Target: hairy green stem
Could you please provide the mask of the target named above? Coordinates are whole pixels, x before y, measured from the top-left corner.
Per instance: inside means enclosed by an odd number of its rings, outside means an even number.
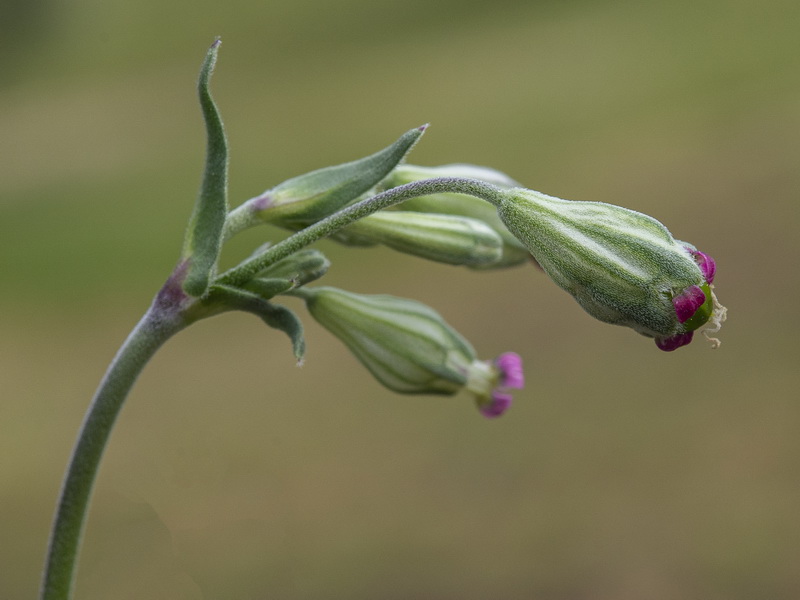
[[[256,200],[258,196],[243,203],[236,208],[230,211],[226,217],[222,234],[222,241],[225,242],[235,235],[243,231],[259,224],[259,222],[252,219],[252,206],[251,202]]]
[[[188,324],[174,306],[168,305],[171,299],[162,291],[152,306],[130,334],[115,356],[98,388],[84,421],[63,484],[52,530],[40,596],[41,600],[66,600],[71,597],[77,557],[93,486],[103,452],[114,424],[126,397],[143,368],[165,341]]]
[[[185,260],[178,267],[156,298],[153,304],[125,341],[110,365],[98,389],[87,413],[76,443],[62,488],[53,525],[40,596],[40,600],[67,600],[71,597],[77,558],[92,490],[102,455],[117,417],[128,394],[142,370],[158,349],[172,336],[192,322],[218,312],[220,308],[198,303],[187,297],[181,286],[189,264]],[[215,283],[225,286],[241,286],[267,266],[340,229],[367,215],[414,197],[440,193],[460,193],[478,197],[498,205],[506,194],[501,188],[476,180],[461,178],[441,178],[414,182],[394,188],[345,208],[295,234],[220,276]],[[228,225],[228,237],[235,228]]]
[[[504,190],[494,185],[479,180],[452,177],[417,181],[393,188],[349,206],[321,220],[294,234],[257,256],[245,261],[221,275],[215,282],[236,287],[243,285],[264,268],[314,242],[327,236],[360,219],[377,211],[400,203],[411,198],[433,194],[448,193],[456,193],[474,196],[485,200],[495,205],[499,204],[505,196]],[[228,237],[234,233],[234,228],[229,228]]]

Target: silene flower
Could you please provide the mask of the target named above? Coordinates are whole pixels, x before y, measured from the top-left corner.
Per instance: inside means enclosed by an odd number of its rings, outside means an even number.
[[[707,334],[718,331],[726,316],[726,310],[717,300],[712,287],[717,265],[713,259],[690,244],[676,240],[661,222],[641,213],[606,203],[564,200],[526,189],[517,188],[509,191],[498,207],[498,214],[508,228],[528,249],[547,274],[561,287],[570,293],[589,314],[604,322],[627,326],[644,335],[653,338],[658,348],[669,352],[689,343],[700,327],[715,348],[721,343]]]
[[[521,358],[516,353],[505,353],[493,361],[479,361],[472,346],[435,311],[422,303],[389,295],[370,295],[358,294],[331,287],[313,287],[298,289],[296,294],[304,299],[310,313],[316,321],[341,340],[382,385],[396,392],[408,394],[437,394],[452,395],[464,389],[472,393],[481,413],[488,417],[497,417],[508,409],[512,401],[512,391],[524,387]]]

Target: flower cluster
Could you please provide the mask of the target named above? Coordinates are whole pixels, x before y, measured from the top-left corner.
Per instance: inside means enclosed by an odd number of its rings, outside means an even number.
[[[662,223],[641,213],[606,203],[564,200],[519,187],[512,179],[495,170],[465,164],[430,168],[400,164],[423,128],[408,133],[392,146],[370,157],[289,180],[233,211],[230,222],[240,229],[260,221],[292,228],[326,223],[350,209],[355,210],[378,198],[393,194],[410,196],[388,210],[366,214],[328,232],[334,240],[353,246],[382,245],[429,260],[484,269],[536,262],[555,283],[570,293],[590,315],[603,322],[626,326],[654,340],[659,349],[670,352],[689,343],[697,329],[718,330],[726,314],[712,290],[717,263],[707,254],[674,238]],[[328,269],[322,255],[298,253],[256,273],[243,287],[267,299],[282,293],[302,297],[312,317],[341,340],[382,385],[401,394],[453,394],[463,389],[472,393],[482,414],[490,418],[503,414],[511,404],[513,391],[522,388],[524,381],[520,356],[507,352],[493,361],[479,361],[471,345],[433,310],[415,301],[391,296],[358,294],[330,287],[303,287]],[[259,306],[261,318],[296,337],[301,329],[286,313]],[[314,277],[299,275],[309,268]],[[710,338],[716,348],[720,341]]]
[[[187,234],[183,264],[188,265],[183,292],[199,301],[194,313],[198,318],[226,310],[245,310],[258,315],[265,323],[288,334],[299,361],[305,349],[302,322],[291,310],[274,302],[279,295],[302,297],[311,316],[339,338],[383,386],[400,393],[452,394],[465,389],[474,395],[481,413],[492,418],[507,411],[513,390],[521,389],[524,381],[520,356],[507,352],[493,361],[479,361],[471,345],[433,310],[415,301],[391,296],[357,294],[331,287],[306,286],[326,273],[330,262],[319,252],[305,247],[325,237],[356,248],[380,245],[428,260],[486,270],[536,263],[559,286],[570,293],[586,312],[602,322],[626,326],[654,340],[659,350],[672,351],[688,344],[701,328],[716,348],[720,342],[707,334],[717,331],[727,315],[714,294],[715,260],[690,244],[676,240],[662,223],[641,213],[606,203],[564,200],[523,188],[506,174],[490,168],[464,164],[424,167],[406,164],[404,160],[428,126],[411,129],[387,147],[365,158],[299,175],[273,187],[228,212],[225,197],[225,144],[221,121],[206,89],[209,66],[200,82],[210,140],[207,176]],[[274,246],[266,245],[238,266],[217,276],[217,259],[222,243],[242,230],[265,222],[293,232]]]

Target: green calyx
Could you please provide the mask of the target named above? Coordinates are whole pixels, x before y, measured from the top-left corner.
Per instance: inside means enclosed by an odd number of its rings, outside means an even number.
[[[508,192],[507,198],[498,208],[498,214],[509,229],[527,248],[549,276],[561,287],[570,293],[589,314],[604,322],[628,326],[649,337],[663,337],[684,329],[678,321],[667,290],[682,289],[703,283],[702,275],[695,261],[660,222],[641,213],[606,203],[564,200],[529,190],[513,189]]]
[[[470,367],[476,359],[472,346],[435,311],[420,302],[388,295],[368,295],[358,294],[331,287],[316,287],[300,289],[296,295],[305,299],[309,311],[316,321],[341,340],[382,385],[396,392],[410,394],[454,394],[466,385]]]
[[[396,209],[423,213],[459,216],[479,220],[494,230],[502,242],[502,257],[491,262],[474,263],[467,266],[476,269],[492,269],[509,267],[523,264],[530,260],[530,254],[515,236],[510,233],[499,217],[493,205],[482,199],[467,194],[451,192],[425,195],[410,199],[399,205]],[[491,168],[467,164],[455,164],[436,167],[424,167],[413,165],[401,164],[380,185],[385,188],[390,188],[420,180],[439,177],[463,177],[486,182],[505,189],[520,185],[507,175]]]
[[[503,256],[502,240],[496,231],[478,219],[440,214],[430,214],[408,211],[382,211],[358,220],[334,237],[339,241],[357,245],[382,244],[395,250],[430,260],[455,265],[464,265],[476,267],[489,266],[501,260]]]

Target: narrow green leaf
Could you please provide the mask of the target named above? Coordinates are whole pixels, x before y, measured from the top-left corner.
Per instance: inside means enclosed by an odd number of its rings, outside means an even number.
[[[199,194],[187,229],[183,252],[183,257],[189,260],[189,270],[182,286],[186,292],[193,296],[201,296],[207,290],[210,278],[215,268],[221,247],[223,227],[227,213],[227,144],[223,125],[216,106],[209,91],[209,82],[216,61],[220,40],[216,40],[209,49],[200,72],[198,86],[199,98],[207,132],[207,147],[205,168]]]
[[[263,300],[263,305],[259,305],[258,310],[249,311],[257,315],[269,326],[281,331],[288,335],[292,343],[294,356],[298,361],[302,361],[305,351],[305,344],[302,323],[295,313],[285,306],[271,303]]]

